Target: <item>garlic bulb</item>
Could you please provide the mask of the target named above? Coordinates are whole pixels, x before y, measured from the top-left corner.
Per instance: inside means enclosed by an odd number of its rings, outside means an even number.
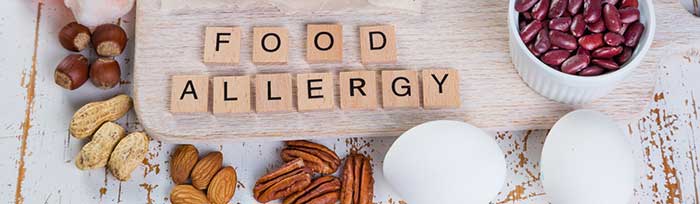
[[[65,5],[70,9],[71,9],[77,21],[86,26],[92,27],[107,23],[114,23],[119,18],[128,13],[132,8],[136,0],[64,0]]]

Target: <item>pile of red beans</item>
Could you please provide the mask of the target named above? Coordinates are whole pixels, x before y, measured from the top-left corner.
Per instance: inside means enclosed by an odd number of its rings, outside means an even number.
[[[639,22],[640,16],[637,0],[516,0],[515,9],[519,14],[519,35],[530,51],[544,63],[562,72],[574,75],[585,76],[595,76],[614,71],[630,59],[645,29],[644,25]]]

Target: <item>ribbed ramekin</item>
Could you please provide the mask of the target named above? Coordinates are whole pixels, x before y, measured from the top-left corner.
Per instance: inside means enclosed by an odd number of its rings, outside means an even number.
[[[519,36],[518,13],[514,8],[515,0],[510,0],[508,11],[509,42],[512,61],[519,74],[529,87],[541,95],[548,98],[562,103],[571,104],[579,104],[588,103],[611,92],[617,85],[621,81],[636,69],[649,49],[653,41],[656,26],[654,9],[651,0],[639,0],[640,22],[645,25],[645,30],[631,59],[616,71],[597,76],[587,77],[566,74],[550,67],[542,62],[530,52]]]

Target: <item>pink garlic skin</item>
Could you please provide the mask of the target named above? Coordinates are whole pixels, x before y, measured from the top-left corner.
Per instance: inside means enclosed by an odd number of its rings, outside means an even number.
[[[107,23],[116,23],[117,19],[128,13],[133,7],[135,3],[135,0],[64,0],[65,6],[72,10],[77,22],[89,27],[93,27]]]

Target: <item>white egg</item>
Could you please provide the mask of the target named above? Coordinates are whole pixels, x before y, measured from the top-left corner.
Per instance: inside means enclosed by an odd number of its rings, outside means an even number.
[[[600,113],[589,110],[579,110],[570,113],[561,118],[554,126],[549,133],[544,144],[541,160],[541,167],[542,181],[545,191],[552,203],[563,204],[627,204],[633,193],[633,189],[639,176],[636,163],[633,154],[633,150],[622,129],[610,118]]]
[[[383,172],[386,179],[396,192],[408,203],[425,204],[433,203],[450,204],[487,204],[495,198],[503,186],[506,175],[506,165],[503,153],[493,137],[487,134],[480,129],[466,123],[454,121],[433,121],[414,127],[403,134],[396,140],[387,153],[384,161]]]

